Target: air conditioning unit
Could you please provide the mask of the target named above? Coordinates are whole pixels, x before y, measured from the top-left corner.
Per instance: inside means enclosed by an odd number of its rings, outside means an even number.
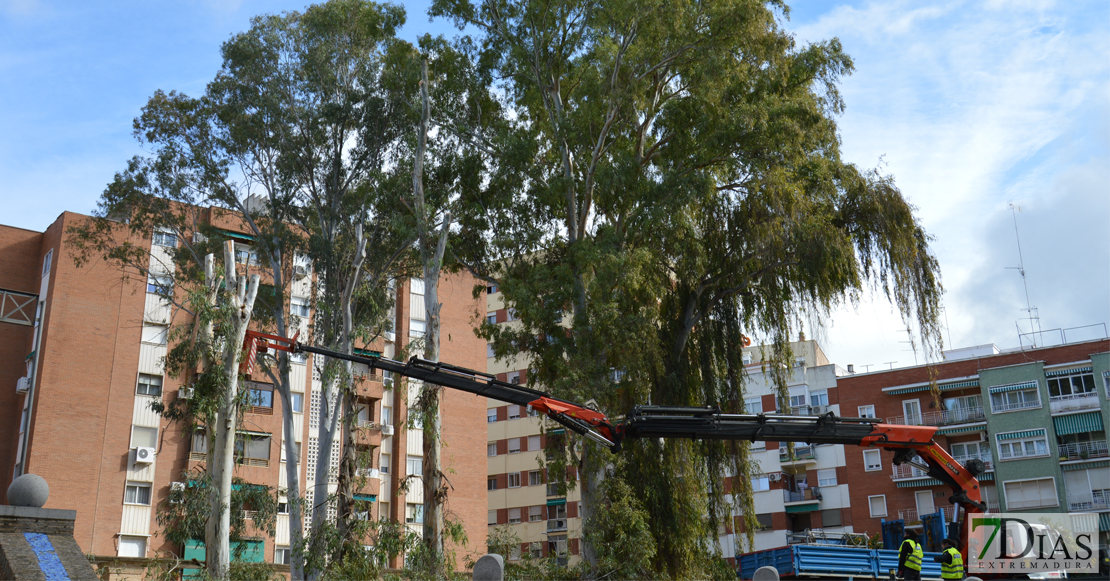
[[[386,424],[381,426],[381,431],[384,436],[392,436],[394,433],[394,425]]]
[[[30,381],[30,377],[24,376],[26,377],[21,377],[17,380],[16,391],[18,393],[26,393],[29,391],[31,383]]]
[[[137,447],[135,454],[135,464],[148,464],[153,462],[154,460],[156,449],[152,447]]]
[[[780,481],[782,477],[781,473],[776,472],[774,473],[768,473],[767,475],[769,482],[776,482]]]
[[[810,406],[810,415],[822,415],[828,412],[828,406]]]
[[[193,396],[193,388],[187,387],[183,387],[179,389],[178,396],[181,399],[191,399]]]
[[[308,276],[309,273],[308,268],[303,265],[295,265],[293,268],[293,280],[301,280]]]

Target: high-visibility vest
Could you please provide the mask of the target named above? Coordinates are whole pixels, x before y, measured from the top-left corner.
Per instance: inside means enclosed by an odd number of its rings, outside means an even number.
[[[954,579],[958,580],[964,578],[964,565],[961,553],[954,548],[951,547],[943,551],[951,556],[951,564],[942,563],[942,573],[941,577],[944,579]]]
[[[920,571],[922,567],[923,551],[920,544],[908,538],[903,541],[902,546],[905,546],[906,543],[910,543],[911,551],[905,562],[905,567],[916,571]]]

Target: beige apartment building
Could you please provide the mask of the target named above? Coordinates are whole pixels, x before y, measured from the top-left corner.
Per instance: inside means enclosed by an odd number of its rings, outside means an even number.
[[[547,485],[542,468],[543,452],[548,438],[563,432],[562,427],[528,411],[526,407],[510,405],[498,400],[487,399],[487,473],[488,525],[490,532],[504,526],[521,541],[518,549],[505,557],[511,562],[521,560],[526,553],[538,558],[554,556],[559,564],[572,564],[579,559],[581,535],[580,490],[576,487],[564,495],[554,486]],[[487,345],[487,372],[508,383],[527,384],[527,362],[521,358],[499,359],[493,357],[492,347]],[[516,325],[514,311],[506,307],[502,295],[495,286],[489,286],[487,296],[487,321],[494,324]]]

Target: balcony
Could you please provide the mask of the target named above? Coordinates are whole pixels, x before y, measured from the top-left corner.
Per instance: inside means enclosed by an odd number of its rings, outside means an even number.
[[[808,488],[797,491],[783,490],[784,503],[791,506],[787,506],[787,512],[805,512],[809,510],[817,510],[818,504],[822,497],[818,488]]]
[[[790,408],[790,415],[797,416],[812,416],[823,415],[829,411],[829,406],[825,405],[803,405],[799,406],[794,406]]]
[[[1085,460],[1093,458],[1101,458],[1110,457],[1110,453],[1106,440],[1097,440],[1099,441],[1081,442],[1058,445],[1058,449],[1061,461],[1076,460]]]
[[[918,509],[903,509],[899,511],[899,518],[905,521],[905,524],[915,524],[921,522],[921,517],[926,515],[919,515]],[[936,514],[937,511],[941,512],[943,520],[950,523],[953,517],[954,506],[948,506],[936,508],[931,512],[925,514]]]
[[[979,454],[981,455],[954,456],[954,459],[958,461],[961,465],[966,466],[967,462],[973,459],[977,459],[981,461],[985,464],[985,472],[993,471],[994,470],[992,454]]]
[[[1040,400],[1038,399],[1008,403],[992,404],[991,408],[993,413],[998,413],[1026,409],[1033,409],[1042,407]]]
[[[903,464],[893,466],[892,480],[896,481],[901,480],[920,478],[928,478],[928,474],[926,472],[919,469],[908,464]]]
[[[915,425],[942,426],[985,421],[985,414],[982,406],[972,408],[961,408],[950,410],[931,411],[920,414],[907,416],[897,416],[888,418],[887,423],[901,425]]]
[[[1062,413],[1090,409],[1096,409],[1100,407],[1100,403],[1098,397],[1097,392],[1087,392],[1089,393],[1074,394],[1050,397],[1050,413]]]
[[[807,461],[816,461],[816,454],[815,449],[811,446],[799,447],[794,448],[794,455],[792,458],[785,447],[780,448],[780,462]]]
[[[552,532],[566,531],[568,527],[568,522],[566,518],[560,518],[556,519],[549,519],[547,522],[547,532],[551,533]]]
[[[1105,510],[1110,509],[1110,490],[1106,489],[1102,489],[1089,492],[1067,495],[1068,506],[1070,511]]]

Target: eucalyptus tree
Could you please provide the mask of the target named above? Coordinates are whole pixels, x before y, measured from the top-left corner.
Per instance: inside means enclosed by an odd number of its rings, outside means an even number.
[[[431,11],[477,31],[477,38],[460,41],[503,96],[504,122],[468,133],[474,143],[492,150],[481,189],[464,198],[457,216],[462,232],[475,232],[456,245],[457,260],[501,289],[523,323],[518,329],[483,327],[499,357],[522,351],[530,361],[529,378],[561,397],[594,401],[615,415],[634,404],[709,405],[730,413],[743,411],[744,371],[739,353],[745,336],[766,336],[775,354],[768,366],[784,401],[790,337],[804,318],[819,324],[836,307],[873,288],[889,297],[927,346],[938,345],[939,268],[928,247],[929,239],[891,177],[858,168],[841,157],[835,117],[845,108],[836,84],[854,66],[836,39],[800,46],[779,24],[785,5],[751,0],[692,3],[570,0],[537,2],[438,0]],[[627,481],[646,515],[656,551],[643,557],[654,574],[682,577],[708,574],[713,560],[708,544],[733,508],[724,503],[723,477],[749,471],[746,443],[627,441],[620,463],[586,440],[548,453],[549,475],[561,479],[567,462],[580,464],[584,516],[589,528],[603,505],[602,478]],[[749,522],[754,518],[745,478],[733,492]],[[585,543],[588,562],[598,565],[596,549]]]

